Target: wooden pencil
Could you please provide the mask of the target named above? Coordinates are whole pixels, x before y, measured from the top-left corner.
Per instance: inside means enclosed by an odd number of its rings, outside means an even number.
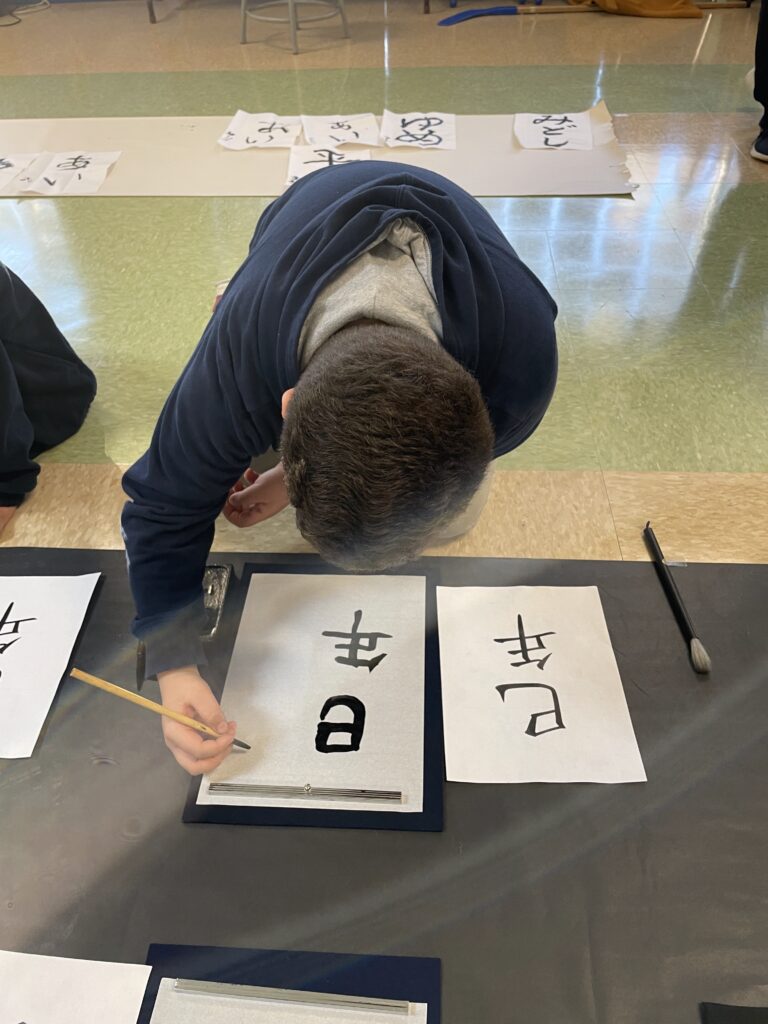
[[[219,739],[220,735],[212,727],[175,711],[138,694],[74,667],[70,672],[71,676],[92,686],[189,727],[207,736]],[[249,745],[238,739],[233,739],[234,745],[242,749],[251,749]]]

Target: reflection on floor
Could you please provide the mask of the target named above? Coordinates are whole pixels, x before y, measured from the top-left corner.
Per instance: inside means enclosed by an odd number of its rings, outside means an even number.
[[[634,199],[488,199],[485,204],[514,246],[555,295],[560,307],[561,376],[552,409],[530,442],[503,459],[486,512],[475,530],[444,553],[589,558],[643,558],[641,527],[651,517],[671,558],[768,562],[768,251],[768,167],[748,158],[759,114],[743,78],[752,58],[757,10],[709,13],[701,22],[628,19],[605,15],[481,19],[444,30],[414,2],[349,2],[353,40],[343,41],[332,22],[307,30],[299,57],[290,55],[284,29],[254,25],[248,47],[237,44],[237,5],[227,0],[158,0],[159,24],[150,27],[141,3],[58,4],[3,35],[0,73],[5,117],[229,113],[238,106],[287,112],[420,107],[487,113],[542,108],[578,109],[603,96],[616,117],[616,130],[639,188]],[[0,257],[31,284],[99,378],[99,396],[81,434],[45,457],[39,488],[2,537],[2,545],[119,546],[120,469],[144,450],[162,402],[206,323],[215,282],[232,275],[268,199],[82,199],[0,201]],[[305,550],[288,513],[256,530],[238,531],[226,524],[216,533],[218,550]]]

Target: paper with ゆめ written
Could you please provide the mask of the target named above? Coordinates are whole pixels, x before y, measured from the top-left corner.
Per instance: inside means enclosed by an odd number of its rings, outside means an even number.
[[[222,147],[234,150],[243,150],[251,148],[289,148],[295,143],[301,130],[301,120],[297,117],[283,117],[270,112],[248,113],[239,109],[218,141]]]
[[[33,577],[0,576],[0,723],[0,758],[23,758],[31,755],[78,636],[99,574],[81,576]]]
[[[305,140],[311,146],[325,146],[336,147],[348,144],[374,146],[379,144],[379,129],[376,117],[371,113],[363,114],[311,116],[303,115],[301,119]]]
[[[593,138],[590,111],[580,113],[558,114],[540,114],[522,113],[514,115],[514,134],[519,144],[526,149],[574,150],[587,151],[593,149]]]
[[[251,751],[235,751],[201,784],[196,803],[250,806],[283,806],[351,810],[421,812],[423,800],[425,581],[423,577],[394,576],[354,576],[276,573],[252,574],[222,697],[226,714],[237,722],[239,735],[252,745]],[[352,799],[290,798],[209,792],[212,783],[402,792],[402,802],[381,804]]]
[[[12,182],[34,161],[38,158],[39,154],[33,153],[26,154],[0,155],[0,191]]]
[[[291,1000],[292,992],[286,990],[284,999],[264,999],[253,995],[254,990],[246,986],[226,986],[242,989],[242,995],[216,993],[213,984],[210,992],[187,992],[176,989],[174,980],[165,978],[160,983],[150,1024],[345,1024],[382,1024],[386,1021],[400,1021],[404,1024],[427,1024],[428,1005],[421,1003],[410,1003],[406,1008],[395,1007],[396,1011],[349,1006],[333,1005],[326,993],[317,993],[317,1003]],[[299,992],[298,996],[311,998],[312,992]],[[178,984],[183,988],[183,981]]]
[[[487,783],[542,782],[592,782],[613,783],[645,781],[646,777],[597,588],[523,587],[438,587],[437,594],[447,777],[451,781]]]
[[[4,1024],[125,1024],[136,1024],[151,968],[143,965],[69,959],[0,950],[0,1021]]]
[[[336,147],[312,146],[296,146],[291,149],[288,169],[287,186],[316,170],[326,167],[331,167],[363,160],[370,160],[371,155],[369,150],[349,150],[343,151]]]
[[[414,147],[422,149],[456,149],[456,116],[450,113],[428,112],[397,113],[384,109],[381,127],[381,139],[389,147]]]
[[[27,170],[30,180],[25,183],[21,191],[51,196],[64,195],[93,194],[97,192],[105,181],[111,167],[121,155],[119,151],[99,152],[70,151],[52,154],[41,154]]]

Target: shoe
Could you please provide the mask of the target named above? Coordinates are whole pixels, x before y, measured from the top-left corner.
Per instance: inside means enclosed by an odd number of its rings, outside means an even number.
[[[751,148],[750,155],[754,158],[764,162],[768,162],[768,129],[761,132]]]

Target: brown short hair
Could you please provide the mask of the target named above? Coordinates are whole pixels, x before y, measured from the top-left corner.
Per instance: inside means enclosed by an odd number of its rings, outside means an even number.
[[[373,321],[360,321],[337,332],[318,351],[299,380],[285,418],[280,446],[288,494],[295,509],[298,528],[327,560],[348,569],[374,571],[407,562],[420,553],[430,535],[465,509],[481,482],[491,458],[494,434],[478,382],[440,345],[416,333]]]

